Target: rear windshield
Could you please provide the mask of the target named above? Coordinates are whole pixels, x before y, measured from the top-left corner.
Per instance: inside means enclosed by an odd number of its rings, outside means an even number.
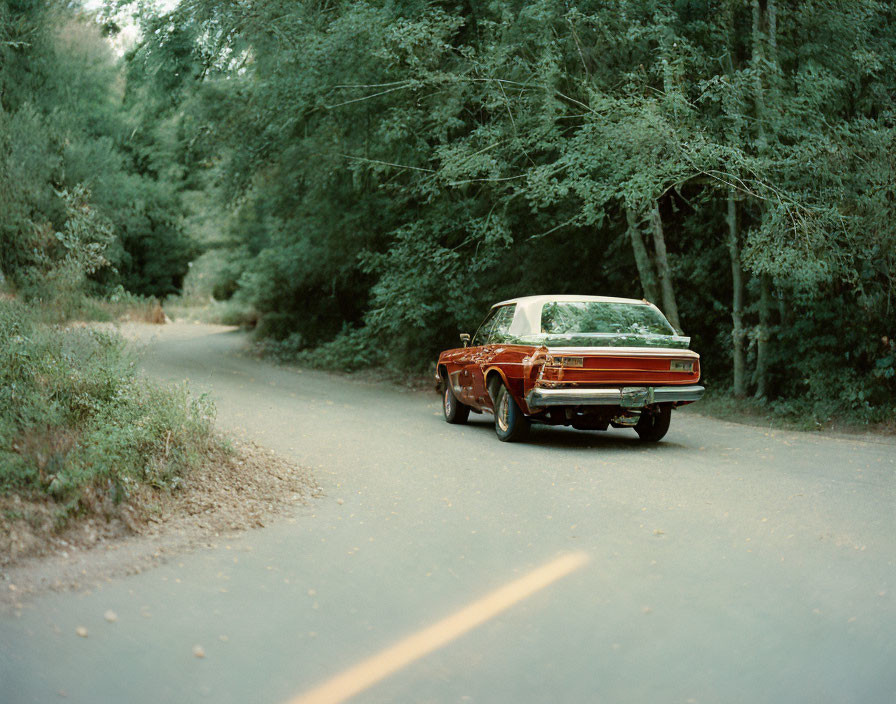
[[[550,302],[543,306],[538,332],[518,336],[505,334],[495,341],[509,343],[553,347],[655,347],[688,349],[690,339],[679,335],[659,312],[651,306],[635,304],[593,301]]]
[[[550,335],[610,334],[633,335],[675,335],[675,331],[662,315],[652,306],[622,303],[586,301],[546,303],[543,307],[541,317],[541,332]]]

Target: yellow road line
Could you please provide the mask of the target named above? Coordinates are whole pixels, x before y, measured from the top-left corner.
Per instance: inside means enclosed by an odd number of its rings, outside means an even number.
[[[584,553],[574,553],[558,558],[523,577],[501,587],[436,623],[409,636],[383,651],[335,676],[316,687],[290,700],[288,704],[338,704],[361,692],[415,661],[443,646],[581,567],[587,562],[588,558]]]

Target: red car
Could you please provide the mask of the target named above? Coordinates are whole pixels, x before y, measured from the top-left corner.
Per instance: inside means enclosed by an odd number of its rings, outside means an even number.
[[[470,412],[494,414],[497,437],[506,442],[524,438],[532,422],[604,430],[610,427],[632,427],[643,441],[656,442],[665,437],[673,408],[699,400],[705,391],[700,382],[699,355],[687,349],[691,338],[680,336],[655,305],[643,300],[589,296],[528,296],[496,303],[471,339],[467,333],[460,336],[465,346],[440,353],[435,379],[443,398],[444,415],[447,423],[465,423]]]

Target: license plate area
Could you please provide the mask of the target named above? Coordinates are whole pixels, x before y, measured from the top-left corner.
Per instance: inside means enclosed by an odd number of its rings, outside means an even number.
[[[623,387],[621,391],[621,400],[620,405],[624,408],[640,408],[646,405],[648,400],[649,391],[647,387]]]
[[[692,373],[694,368],[694,362],[687,360],[674,360],[670,362],[670,371],[675,372],[681,372]]]

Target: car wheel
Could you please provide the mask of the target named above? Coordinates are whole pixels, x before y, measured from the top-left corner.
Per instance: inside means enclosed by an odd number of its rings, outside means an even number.
[[[462,424],[467,422],[470,412],[470,407],[462,403],[457,399],[452,390],[450,384],[447,380],[444,380],[443,409],[446,422],[453,424]]]
[[[495,428],[497,436],[501,441],[510,442],[522,440],[527,436],[530,428],[530,420],[524,415],[504,384],[498,380],[492,387],[494,391],[493,395],[495,414]]]
[[[665,436],[670,426],[671,414],[671,404],[661,404],[654,410],[644,410],[638,422],[634,427],[641,440],[645,442],[657,442]]]

